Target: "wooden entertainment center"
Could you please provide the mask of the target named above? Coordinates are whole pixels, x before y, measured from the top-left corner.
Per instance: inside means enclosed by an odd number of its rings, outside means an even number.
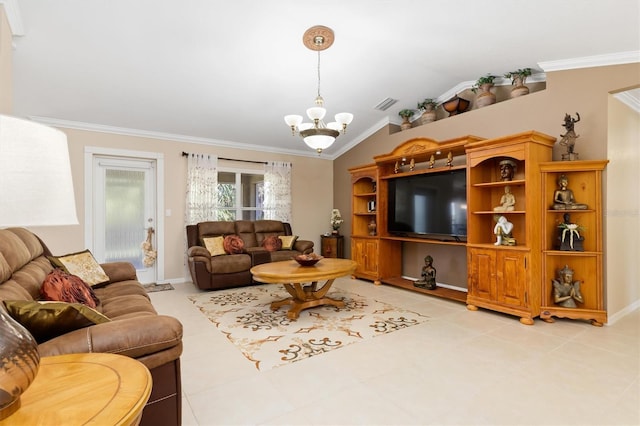
[[[607,162],[552,162],[552,149],[557,139],[534,130],[493,139],[467,136],[441,142],[425,138],[409,139],[389,153],[374,157],[374,164],[351,168],[352,204],[351,257],[359,265],[352,276],[445,298],[465,302],[469,310],[484,308],[517,316],[523,324],[532,325],[534,317],[541,316],[551,322],[551,315],[591,320],[594,326],[606,321],[602,298],[601,172]],[[467,198],[467,241],[445,241],[390,234],[388,228],[389,183],[391,179],[466,168]],[[402,277],[402,246],[403,242],[465,246],[467,255],[467,292],[441,287],[431,290],[414,286],[412,281]],[[579,180],[580,194],[590,205],[590,210],[579,213],[591,230],[588,252],[559,252],[552,249],[552,242],[557,236],[558,218],[563,211],[549,211],[554,189],[552,181],[564,170]],[[576,277],[590,284],[582,307],[573,309],[559,308],[551,298],[553,275],[562,262],[575,263]],[[493,230],[499,215],[505,216],[513,226],[514,245],[497,245]],[[509,191],[515,196],[516,204],[510,211],[496,212],[493,207],[500,205],[501,197]],[[511,180],[502,180],[499,163],[507,158],[516,167]]]

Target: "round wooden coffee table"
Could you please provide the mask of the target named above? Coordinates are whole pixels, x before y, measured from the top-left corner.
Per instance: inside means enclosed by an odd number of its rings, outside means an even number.
[[[298,319],[301,310],[322,305],[330,305],[338,307],[344,307],[344,302],[327,296],[328,292],[336,278],[350,274],[355,271],[357,265],[355,261],[346,259],[324,258],[312,266],[301,266],[294,260],[267,263],[251,267],[251,273],[256,281],[272,284],[282,284],[291,296],[285,299],[272,302],[271,309],[276,310],[288,304],[290,308],[287,314],[288,319]],[[326,280],[323,286],[319,288],[317,283],[322,280]]]
[[[116,425],[122,426],[138,425],[145,405],[150,395],[152,387],[152,379],[149,370],[140,361],[121,355],[102,353],[82,353],[42,357],[38,373],[30,387],[22,394],[19,409],[8,417],[0,421],[0,425]]]

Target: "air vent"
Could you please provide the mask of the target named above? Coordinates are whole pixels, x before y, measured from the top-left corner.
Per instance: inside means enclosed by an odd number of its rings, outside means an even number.
[[[385,111],[393,105],[399,101],[396,99],[390,98],[386,98],[374,107],[375,110]]]

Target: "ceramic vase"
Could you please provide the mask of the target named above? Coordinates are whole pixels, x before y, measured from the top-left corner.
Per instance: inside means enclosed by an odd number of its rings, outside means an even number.
[[[478,89],[478,93],[476,99],[476,106],[480,108],[496,103],[496,95],[489,90],[495,85],[489,83],[480,85]]]
[[[430,105],[426,107],[421,116],[421,124],[425,124],[430,123],[434,121],[436,121],[436,112],[435,108],[431,105]]]
[[[400,126],[402,131],[410,129],[412,126],[411,122],[409,121],[409,117],[403,117],[403,120]]]
[[[513,79],[513,84],[514,86],[511,91],[510,96],[512,98],[514,98],[528,94],[531,90],[524,84],[526,77],[514,76]]]

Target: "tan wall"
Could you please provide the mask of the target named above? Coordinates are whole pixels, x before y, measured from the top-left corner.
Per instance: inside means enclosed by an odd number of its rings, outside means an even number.
[[[608,102],[610,94],[640,85],[640,63],[553,72],[547,74],[546,89],[518,98],[498,103],[401,132],[397,132],[397,125],[379,131],[334,161],[334,178],[335,206],[345,212],[350,212],[350,194],[344,188],[349,188],[350,178],[347,169],[356,165],[373,163],[373,156],[391,152],[394,148],[407,140],[418,137],[425,137],[437,140],[445,140],[469,134],[490,138],[531,130],[535,130],[557,137],[564,132],[563,123],[564,114],[580,113],[582,119],[576,126],[576,131],[580,136],[575,147],[581,159],[597,159],[608,158],[608,144],[617,141],[609,141]],[[638,300],[637,290],[630,289],[638,284],[634,276],[626,276],[609,285],[610,279],[605,280],[607,300],[610,315],[615,314],[621,307],[630,305]],[[416,277],[422,262],[422,258],[431,250],[441,252],[440,248],[434,248],[430,245],[418,246],[406,245],[403,275]],[[453,277],[461,262],[457,253],[452,256],[434,258],[434,265],[438,270],[438,282],[441,276]],[[607,244],[607,262],[621,254],[636,242],[628,238],[613,245]],[[345,247],[350,254],[350,220],[344,225]],[[563,149],[557,145],[554,149],[554,159],[559,159]],[[460,281],[448,283],[464,286],[464,273]],[[607,174],[615,164],[605,169],[605,182]],[[606,271],[610,271],[614,265],[607,263]],[[638,140],[640,135],[636,132],[634,141]]]
[[[330,229],[329,222],[333,199],[332,189],[332,168],[330,160],[299,156],[272,154],[262,152],[213,147],[206,145],[121,135],[63,128],[68,138],[77,210],[80,224],[75,226],[36,228],[30,228],[41,237],[55,254],[60,254],[85,249],[84,220],[85,209],[84,184],[84,152],[86,146],[160,153],[164,155],[164,210],[171,209],[171,217],[164,217],[165,259],[165,279],[178,281],[185,278],[184,253],[184,211],[186,183],[187,159],[182,156],[182,152],[210,154],[221,157],[259,161],[287,161],[292,163],[292,192],[293,202],[292,225],[293,232],[301,238],[314,241],[318,253],[320,249],[320,235]],[[327,188],[324,190],[309,190],[309,188]],[[236,163],[235,167],[243,167],[243,163]]]
[[[636,301],[636,308],[640,303],[640,266],[638,262],[640,258],[640,196],[638,190],[640,186],[640,148],[638,144],[640,140],[640,114],[610,95],[609,100],[609,122],[608,147],[607,190],[605,218],[607,232],[605,257],[607,267],[605,272],[609,290],[607,294],[607,304],[610,316],[618,312],[623,313],[630,308],[630,302]]]
[[[9,114],[13,111],[12,98],[12,36],[5,10],[3,5],[0,5],[0,113]]]

